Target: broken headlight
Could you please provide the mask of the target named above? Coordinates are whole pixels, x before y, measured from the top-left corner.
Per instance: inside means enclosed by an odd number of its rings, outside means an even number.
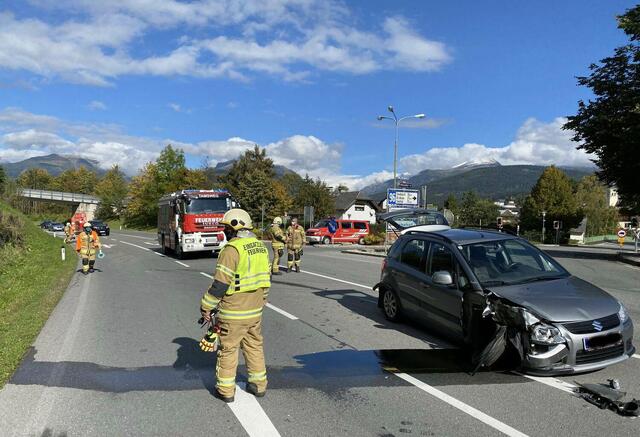
[[[625,307],[624,306],[621,302],[619,302],[620,308],[618,312],[618,316],[621,324],[625,323],[629,318],[628,314]]]
[[[547,345],[554,344],[558,344],[565,343],[566,339],[563,337],[558,328],[544,323],[536,324],[531,331],[531,339],[533,343],[543,344]]]

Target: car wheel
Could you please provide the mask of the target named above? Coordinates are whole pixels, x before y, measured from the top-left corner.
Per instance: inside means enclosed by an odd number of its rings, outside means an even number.
[[[358,241],[358,244],[361,245],[365,245],[365,240],[362,236]]]
[[[395,322],[399,320],[401,313],[400,302],[396,293],[392,290],[387,288],[383,291],[382,302],[382,308],[386,319]]]
[[[331,242],[331,241],[330,237],[326,236],[322,239],[322,243],[326,245],[330,244]]]

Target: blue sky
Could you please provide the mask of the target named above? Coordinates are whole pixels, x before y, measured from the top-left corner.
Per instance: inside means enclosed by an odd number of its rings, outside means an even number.
[[[133,174],[169,141],[185,149],[190,165],[199,166],[205,157],[212,163],[233,158],[255,142],[266,148],[272,159],[297,171],[355,188],[391,176],[393,128],[375,120],[392,103],[400,116],[425,112],[426,120],[408,122],[400,133],[400,171],[413,174],[425,168],[445,168],[470,160],[496,159],[503,163],[586,165],[590,160],[569,141],[570,133],[560,130],[564,116],[575,113],[578,98],[588,98],[587,91],[576,86],[575,76],[586,74],[588,65],[610,54],[614,47],[625,43],[624,34],[616,28],[615,16],[635,4],[620,0],[593,0],[526,2],[498,1],[426,1],[232,0],[227,1],[127,0],[100,2],[89,0],[11,0],[0,3],[0,161],[14,161],[51,152],[89,156],[107,167],[117,162]]]

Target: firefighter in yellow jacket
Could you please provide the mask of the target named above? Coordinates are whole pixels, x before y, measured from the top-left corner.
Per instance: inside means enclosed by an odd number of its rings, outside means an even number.
[[[248,373],[247,391],[257,397],[264,396],[267,386],[267,379],[261,330],[262,311],[265,304],[270,286],[270,267],[268,249],[251,231],[253,224],[248,213],[241,209],[232,209],[226,212],[220,223],[225,226],[225,234],[228,241],[218,257],[213,283],[201,299],[201,314],[205,320],[210,321],[212,316],[212,310],[217,309],[216,322],[219,329],[219,347],[217,355],[216,376],[216,397],[226,402],[234,402],[239,348],[243,351]]]
[[[76,250],[82,259],[82,271],[85,275],[93,272],[96,258],[96,253],[101,249],[101,245],[99,237],[95,231],[93,231],[90,223],[86,222],[83,227],[83,232],[76,237]]]
[[[294,266],[297,273],[300,271],[300,261],[303,254],[303,247],[305,243],[305,232],[303,227],[298,224],[297,218],[293,218],[291,224],[287,230],[287,251],[288,261],[287,263],[289,273]]]
[[[286,236],[282,228],[282,219],[279,217],[275,217],[270,230],[273,253],[272,270],[272,275],[279,275],[283,274],[279,270],[279,265],[280,259],[283,255],[286,241]]]

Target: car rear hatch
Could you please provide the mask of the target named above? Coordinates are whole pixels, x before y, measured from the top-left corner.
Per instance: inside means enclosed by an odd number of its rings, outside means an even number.
[[[449,223],[443,214],[437,211],[425,209],[400,209],[382,214],[378,216],[378,220],[382,221],[403,232],[412,229],[426,231],[436,231],[450,229]]]

